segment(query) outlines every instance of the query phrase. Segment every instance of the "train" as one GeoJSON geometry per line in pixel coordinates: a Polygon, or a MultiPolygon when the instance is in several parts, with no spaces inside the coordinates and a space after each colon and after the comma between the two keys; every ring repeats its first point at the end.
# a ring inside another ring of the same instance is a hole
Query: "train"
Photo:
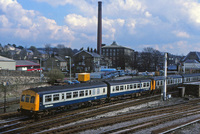
{"type": "MultiPolygon", "coordinates": [[[[90,106],[96,103],[102,103],[124,96],[131,96],[131,97],[145,93],[151,93],[161,89],[164,85],[164,76],[154,76],[156,77],[140,78],[129,79],[119,80],[111,80],[95,82],[81,83],[82,84],[70,85],[57,86],[45,87],[33,88],[22,91],[20,99],[20,107],[18,111],[26,115],[31,115],[29,116],[40,118],[41,116],[54,114],[57,110],[65,110],[75,106],[90,106]]],[[[199,81],[200,79],[200,74],[186,74],[182,75],[169,75],[167,78],[167,88],[174,88],[183,84],[184,83],[199,81]]]]}

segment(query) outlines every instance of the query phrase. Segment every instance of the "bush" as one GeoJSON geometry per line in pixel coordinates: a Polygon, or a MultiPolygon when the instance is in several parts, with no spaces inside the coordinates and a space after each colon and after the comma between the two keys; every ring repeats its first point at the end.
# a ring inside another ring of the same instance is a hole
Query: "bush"
{"type": "Polygon", "coordinates": [[[48,78],[49,77],[48,81],[50,84],[54,84],[55,83],[57,79],[59,79],[63,80],[64,76],[64,75],[61,71],[57,69],[54,69],[52,70],[47,73],[48,78]]]}

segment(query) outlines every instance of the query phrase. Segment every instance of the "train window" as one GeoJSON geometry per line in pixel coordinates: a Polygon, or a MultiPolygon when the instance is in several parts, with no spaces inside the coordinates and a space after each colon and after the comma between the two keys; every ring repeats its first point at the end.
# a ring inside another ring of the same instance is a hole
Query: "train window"
{"type": "Polygon", "coordinates": [[[116,91],[119,91],[119,86],[116,86],[116,91]]]}
{"type": "Polygon", "coordinates": [[[150,83],[147,83],[147,87],[151,86],[150,85],[150,83]]]}
{"type": "Polygon", "coordinates": [[[85,90],[85,96],[88,96],[88,90],[85,90]]]}
{"type": "Polygon", "coordinates": [[[22,95],[21,97],[21,101],[24,102],[25,100],[25,95],[22,95]]]}
{"type": "Polygon", "coordinates": [[[133,89],[133,85],[130,85],[130,89],[133,89]]]}
{"type": "Polygon", "coordinates": [[[100,94],[100,89],[98,87],[97,92],[97,94],[100,94]]]}
{"type": "Polygon", "coordinates": [[[125,88],[122,86],[120,86],[120,90],[123,90],[125,88]]]}
{"type": "Polygon", "coordinates": [[[66,99],[71,99],[72,93],[70,92],[71,93],[66,93],[66,99]]]}
{"type": "Polygon", "coordinates": [[[131,88],[130,87],[130,85],[127,85],[127,89],[131,88]]]}
{"type": "Polygon", "coordinates": [[[159,85],[159,81],[156,81],[156,85],[159,85]]]}
{"type": "Polygon", "coordinates": [[[73,98],[77,98],[78,96],[78,92],[73,92],[73,98]]]}
{"type": "Polygon", "coordinates": [[[113,93],[115,91],[115,87],[113,87],[113,93]]]}
{"type": "Polygon", "coordinates": [[[36,97],[32,96],[31,97],[30,103],[34,103],[35,102],[35,98],[36,97]]]}
{"type": "Polygon", "coordinates": [[[89,90],[89,95],[91,95],[91,90],[89,90]]]}
{"type": "Polygon", "coordinates": [[[84,96],[84,91],[79,91],[79,96],[82,97],[84,96]]]}
{"type": "Polygon", "coordinates": [[[45,102],[51,102],[52,100],[52,95],[49,95],[45,96],[45,102]]]}
{"type": "Polygon", "coordinates": [[[171,84],[173,84],[173,80],[171,80],[171,84]]]}
{"type": "Polygon", "coordinates": [[[31,95],[26,95],[26,100],[24,101],[29,102],[30,96],[31,95]]]}
{"type": "Polygon", "coordinates": [[[93,89],[93,91],[92,95],[95,95],[95,89],[93,89]]]}
{"type": "Polygon", "coordinates": [[[137,84],[137,88],[140,88],[140,84],[137,84]]]}
{"type": "Polygon", "coordinates": [[[53,101],[58,101],[59,99],[59,94],[54,94],[53,97],[53,101]]]}
{"type": "Polygon", "coordinates": [[[103,93],[105,93],[105,88],[103,88],[103,93]]]}
{"type": "Polygon", "coordinates": [[[136,83],[135,85],[134,83],[134,89],[138,88],[137,87],[136,83]]]}
{"type": "Polygon", "coordinates": [[[64,93],[60,94],[62,95],[62,100],[64,100],[64,93]]]}
{"type": "Polygon", "coordinates": [[[146,87],[146,83],[143,83],[143,87],[146,87]]]}
{"type": "Polygon", "coordinates": [[[161,85],[163,85],[163,81],[161,81],[161,85]]]}

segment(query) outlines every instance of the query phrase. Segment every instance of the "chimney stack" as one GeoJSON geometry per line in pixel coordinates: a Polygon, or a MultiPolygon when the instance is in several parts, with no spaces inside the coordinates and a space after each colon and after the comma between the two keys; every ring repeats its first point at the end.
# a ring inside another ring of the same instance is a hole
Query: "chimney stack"
{"type": "Polygon", "coordinates": [[[101,51],[102,37],[102,3],[100,0],[98,3],[98,22],[97,37],[97,53],[101,55],[101,51]]]}

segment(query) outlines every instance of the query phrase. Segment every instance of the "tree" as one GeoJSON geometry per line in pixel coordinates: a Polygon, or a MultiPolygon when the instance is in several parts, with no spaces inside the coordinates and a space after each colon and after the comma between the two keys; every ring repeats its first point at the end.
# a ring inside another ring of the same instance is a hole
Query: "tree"
{"type": "Polygon", "coordinates": [[[32,46],[28,49],[30,50],[34,53],[33,56],[34,57],[38,57],[39,55],[39,53],[36,47],[34,46],[32,46]]]}
{"type": "Polygon", "coordinates": [[[16,48],[16,45],[15,44],[11,45],[16,48]]]}
{"type": "Polygon", "coordinates": [[[49,58],[50,56],[51,48],[51,44],[46,44],[45,47],[45,51],[47,54],[49,58]]]}
{"type": "Polygon", "coordinates": [[[88,53],[89,51],[89,46],[87,49],[88,53]]]}
{"type": "Polygon", "coordinates": [[[50,84],[54,84],[55,83],[57,79],[59,79],[63,80],[64,76],[64,75],[61,71],[57,69],[54,69],[50,71],[47,73],[48,79],[49,77],[48,81],[50,84]]]}

